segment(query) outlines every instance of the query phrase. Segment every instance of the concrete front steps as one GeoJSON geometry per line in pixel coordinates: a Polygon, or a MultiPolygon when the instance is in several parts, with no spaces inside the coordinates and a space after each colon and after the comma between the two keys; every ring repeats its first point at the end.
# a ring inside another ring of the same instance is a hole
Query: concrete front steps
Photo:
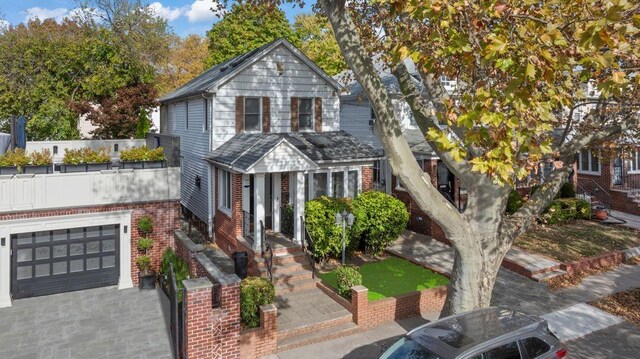
{"type": "Polygon", "coordinates": [[[543,282],[557,276],[561,276],[567,274],[567,272],[561,268],[562,263],[534,253],[526,252],[522,249],[514,246],[507,253],[503,261],[503,266],[517,273],[525,276],[539,282],[543,282]]]}
{"type": "Polygon", "coordinates": [[[359,329],[352,320],[352,314],[329,297],[316,287],[311,289],[279,294],[276,299],[276,305],[278,309],[278,351],[283,351],[353,334],[359,329]]]}
{"type": "MultiPolygon", "coordinates": [[[[276,290],[276,294],[283,293],[288,293],[306,290],[316,287],[317,279],[313,278],[313,274],[311,270],[311,265],[307,256],[299,246],[294,247],[276,247],[273,251],[272,273],[273,277],[273,282],[276,290]]],[[[262,277],[268,278],[267,259],[256,255],[256,262],[259,270],[262,277]]]]}

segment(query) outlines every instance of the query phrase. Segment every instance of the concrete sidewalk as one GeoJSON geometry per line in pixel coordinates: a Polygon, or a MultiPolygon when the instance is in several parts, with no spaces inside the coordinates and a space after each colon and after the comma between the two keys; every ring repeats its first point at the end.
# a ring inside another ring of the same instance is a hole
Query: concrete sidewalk
{"type": "Polygon", "coordinates": [[[621,225],[628,227],[633,229],[640,230],[640,216],[635,215],[618,211],[614,210],[610,210],[610,215],[613,217],[626,221],[626,223],[621,225]]]}

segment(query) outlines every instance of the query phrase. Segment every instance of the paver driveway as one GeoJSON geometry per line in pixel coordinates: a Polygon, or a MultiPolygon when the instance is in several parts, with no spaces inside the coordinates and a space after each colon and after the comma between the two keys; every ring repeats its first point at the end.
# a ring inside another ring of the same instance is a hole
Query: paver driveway
{"type": "Polygon", "coordinates": [[[90,359],[105,358],[172,358],[170,337],[168,329],[168,301],[161,291],[147,291],[141,292],[136,289],[119,290],[114,287],[101,288],[18,300],[14,301],[13,306],[8,308],[0,308],[0,358],[86,358],[90,359]]]}

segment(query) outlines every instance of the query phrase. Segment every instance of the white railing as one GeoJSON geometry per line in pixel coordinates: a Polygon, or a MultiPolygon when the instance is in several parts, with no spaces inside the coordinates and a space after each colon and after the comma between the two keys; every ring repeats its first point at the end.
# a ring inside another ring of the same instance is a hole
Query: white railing
{"type": "Polygon", "coordinates": [[[43,175],[20,175],[0,177],[0,213],[7,212],[93,206],[128,203],[171,200],[180,200],[180,170],[177,166],[159,169],[129,170],[112,170],[96,172],[70,173],[58,173],[43,175]]]}
{"type": "Polygon", "coordinates": [[[27,141],[26,146],[26,151],[29,152],[40,151],[48,148],[53,156],[53,163],[61,163],[66,149],[70,149],[91,148],[95,150],[103,148],[108,148],[113,159],[118,159],[120,151],[127,148],[144,146],[146,143],[146,139],[118,139],[114,140],[84,140],[62,141],[27,141]]]}

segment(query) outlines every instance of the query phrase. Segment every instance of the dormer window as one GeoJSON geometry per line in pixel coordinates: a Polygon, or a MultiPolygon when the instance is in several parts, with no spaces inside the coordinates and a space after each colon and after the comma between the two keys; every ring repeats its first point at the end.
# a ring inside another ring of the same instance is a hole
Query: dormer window
{"type": "Polygon", "coordinates": [[[244,112],[244,131],[249,132],[257,131],[261,131],[261,124],[260,97],[245,97],[244,112]]]}
{"type": "Polygon", "coordinates": [[[313,112],[313,99],[309,98],[299,98],[299,127],[300,131],[311,131],[314,129],[313,112]]]}

